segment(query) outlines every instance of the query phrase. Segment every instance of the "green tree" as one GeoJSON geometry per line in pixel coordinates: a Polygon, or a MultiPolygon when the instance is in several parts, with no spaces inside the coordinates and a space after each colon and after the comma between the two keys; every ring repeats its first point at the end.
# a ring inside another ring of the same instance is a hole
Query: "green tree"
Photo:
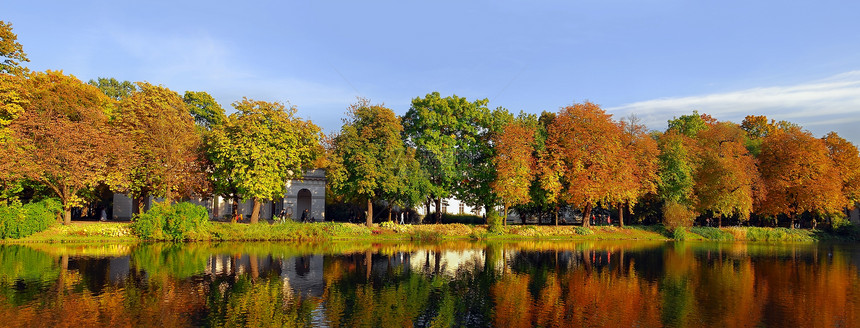
{"type": "Polygon", "coordinates": [[[496,149],[495,140],[502,132],[506,125],[515,120],[514,116],[506,109],[502,107],[489,111],[483,108],[478,108],[479,119],[472,121],[473,141],[463,143],[459,149],[457,159],[457,171],[460,175],[459,182],[455,185],[454,194],[459,200],[473,207],[483,206],[488,213],[497,205],[500,204],[500,199],[491,186],[497,178],[497,170],[493,163],[493,159],[496,155],[496,149]]]}
{"type": "Polygon", "coordinates": [[[225,111],[212,96],[205,92],[186,91],[184,95],[183,99],[189,111],[194,118],[196,124],[201,127],[209,131],[213,126],[222,124],[226,119],[225,111]]]}
{"type": "Polygon", "coordinates": [[[0,62],[0,74],[22,75],[27,72],[26,68],[20,66],[21,62],[29,62],[26,53],[24,53],[22,45],[17,40],[17,36],[12,30],[12,24],[0,20],[0,58],[3,58],[0,62]]]}
{"type": "Polygon", "coordinates": [[[431,187],[428,191],[431,198],[435,200],[437,209],[436,222],[441,222],[441,200],[454,194],[459,183],[467,179],[468,173],[462,170],[475,146],[482,122],[487,114],[486,99],[470,102],[465,98],[454,96],[442,98],[438,92],[433,92],[422,98],[413,98],[411,107],[403,117],[403,137],[406,145],[416,149],[417,158],[431,183],[431,187]]]}
{"type": "Polygon", "coordinates": [[[128,81],[119,81],[114,78],[108,78],[100,77],[95,80],[89,79],[88,84],[95,86],[107,96],[116,101],[121,101],[139,91],[138,86],[132,82],[128,81]]]}
{"type": "Polygon", "coordinates": [[[402,127],[398,118],[391,110],[380,105],[371,105],[365,98],[350,106],[339,135],[334,138],[334,164],[330,175],[333,192],[344,195],[349,199],[367,202],[366,224],[372,227],[373,211],[373,202],[385,199],[390,203],[396,199],[395,195],[403,191],[408,178],[405,174],[397,174],[403,169],[407,169],[405,148],[401,137],[402,127]]]}
{"type": "Polygon", "coordinates": [[[671,130],[659,136],[658,145],[660,149],[659,160],[659,170],[658,194],[664,203],[664,210],[670,208],[683,207],[686,211],[672,211],[676,212],[686,212],[693,207],[695,200],[693,190],[695,179],[696,166],[689,145],[688,137],[671,130]]]}
{"type": "Polygon", "coordinates": [[[296,107],[287,107],[278,102],[257,101],[245,98],[232,104],[237,112],[230,115],[224,124],[213,127],[210,149],[215,178],[223,177],[231,180],[239,195],[255,200],[250,223],[258,223],[261,201],[282,197],[286,190],[286,184],[293,179],[300,178],[305,170],[313,168],[316,160],[323,154],[319,141],[319,128],[311,122],[296,117],[296,107]]]}
{"type": "Polygon", "coordinates": [[[694,110],[692,114],[679,116],[668,121],[668,127],[667,132],[672,131],[686,136],[692,138],[696,136],[698,132],[703,130],[716,123],[716,120],[712,117],[706,114],[700,114],[694,110]]]}

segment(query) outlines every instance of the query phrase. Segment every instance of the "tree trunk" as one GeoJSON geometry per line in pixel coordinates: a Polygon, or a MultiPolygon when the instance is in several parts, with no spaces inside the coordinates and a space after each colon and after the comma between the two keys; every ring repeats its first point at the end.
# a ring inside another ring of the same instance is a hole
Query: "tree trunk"
{"type": "Polygon", "coordinates": [[[717,219],[718,223],[718,228],[721,228],[722,226],[722,215],[717,215],[718,221],[717,219]]]}
{"type": "Polygon", "coordinates": [[[583,221],[582,226],[585,227],[590,227],[590,223],[591,217],[592,206],[591,204],[587,204],[585,210],[583,214],[583,221]]]}
{"type": "Polygon", "coordinates": [[[390,205],[388,207],[388,222],[391,222],[392,220],[392,209],[390,205]]]}
{"type": "Polygon", "coordinates": [[[213,216],[216,220],[219,216],[219,208],[218,203],[219,196],[215,195],[213,195],[213,209],[212,214],[213,212],[213,216]]]}
{"type": "Polygon", "coordinates": [[[233,195],[232,202],[232,209],[231,214],[232,218],[234,218],[238,217],[239,213],[239,209],[238,208],[239,204],[239,200],[238,195],[234,193],[233,195]]]}
{"type": "Polygon", "coordinates": [[[71,208],[65,208],[63,212],[63,224],[65,225],[69,225],[71,222],[71,208]]]}
{"type": "Polygon", "coordinates": [[[254,203],[252,213],[250,220],[250,224],[251,222],[253,224],[258,223],[259,215],[261,204],[260,200],[257,198],[253,199],[254,203]]]}
{"type": "Polygon", "coordinates": [[[624,208],[623,203],[620,202],[619,205],[619,216],[618,220],[619,224],[619,227],[623,228],[624,226],[624,214],[623,212],[624,208]]]}
{"type": "Polygon", "coordinates": [[[367,211],[366,220],[366,224],[368,227],[372,227],[373,211],[373,205],[371,199],[367,199],[367,207],[368,207],[367,211]]]}
{"type": "Polygon", "coordinates": [[[503,225],[506,225],[506,223],[508,219],[509,206],[507,202],[504,205],[504,221],[503,225]]]}
{"type": "Polygon", "coordinates": [[[554,215],[555,225],[558,226],[558,213],[559,211],[558,206],[555,206],[554,209],[554,215]]]}
{"type": "Polygon", "coordinates": [[[426,209],[423,222],[420,223],[425,223],[426,219],[428,219],[431,212],[430,211],[430,206],[431,200],[428,198],[425,203],[426,209]]]}
{"type": "Polygon", "coordinates": [[[134,199],[133,214],[140,214],[146,212],[146,204],[149,194],[146,192],[141,192],[137,194],[136,194],[134,199]]]}
{"type": "Polygon", "coordinates": [[[436,198],[436,224],[440,224],[441,222],[441,214],[442,216],[441,209],[441,204],[442,200],[440,196],[439,198],[436,198]]]}

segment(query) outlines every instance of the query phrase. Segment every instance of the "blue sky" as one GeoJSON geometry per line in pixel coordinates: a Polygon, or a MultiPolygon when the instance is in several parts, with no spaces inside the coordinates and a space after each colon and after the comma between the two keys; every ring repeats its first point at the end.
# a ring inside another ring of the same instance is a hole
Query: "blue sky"
{"type": "Polygon", "coordinates": [[[86,81],[99,76],[161,84],[181,93],[188,90],[209,92],[231,112],[230,103],[243,98],[287,102],[298,107],[300,116],[311,119],[329,133],[339,130],[346,108],[358,95],[386,105],[399,114],[407,112],[411,99],[436,91],[474,99],[489,98],[491,108],[502,106],[514,112],[557,111],[560,107],[587,100],[598,103],[618,118],[634,113],[653,129],[665,129],[667,119],[697,110],[720,119],[738,122],[749,113],[799,123],[818,136],[833,130],[857,144],[860,137],[860,1],[752,1],[608,0],[555,2],[551,1],[352,1],[240,2],[202,1],[1,1],[0,20],[11,22],[32,62],[27,65],[34,70],[58,69],[86,81]]]}

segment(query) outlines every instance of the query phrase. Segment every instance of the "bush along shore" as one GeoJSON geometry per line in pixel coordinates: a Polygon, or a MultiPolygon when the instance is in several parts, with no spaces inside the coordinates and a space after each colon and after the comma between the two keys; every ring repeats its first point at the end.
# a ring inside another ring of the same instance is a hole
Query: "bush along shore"
{"type": "Polygon", "coordinates": [[[706,227],[678,228],[670,231],[661,225],[617,227],[611,226],[598,226],[594,227],[515,225],[493,228],[486,225],[444,224],[399,225],[392,222],[384,222],[371,228],[364,225],[336,222],[301,223],[295,222],[278,223],[262,222],[254,224],[205,221],[199,224],[178,224],[170,221],[160,226],[141,220],[133,222],[82,222],[69,225],[52,225],[45,230],[26,237],[3,239],[4,243],[41,242],[71,242],[75,243],[104,242],[123,243],[149,241],[298,241],[355,240],[378,241],[394,240],[415,241],[458,240],[632,240],[721,241],[786,242],[849,241],[860,240],[855,233],[831,233],[813,230],[777,228],[739,227],[710,228],[706,227]]]}

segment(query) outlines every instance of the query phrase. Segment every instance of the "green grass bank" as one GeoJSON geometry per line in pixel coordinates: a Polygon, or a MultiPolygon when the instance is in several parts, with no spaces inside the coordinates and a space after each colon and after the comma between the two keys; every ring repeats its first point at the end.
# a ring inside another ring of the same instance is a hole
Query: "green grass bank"
{"type": "MultiPolygon", "coordinates": [[[[669,231],[662,226],[630,226],[623,228],[611,226],[601,226],[586,228],[575,226],[512,225],[491,230],[485,225],[446,224],[400,225],[386,222],[372,227],[357,224],[333,222],[311,223],[279,223],[263,222],[255,224],[216,222],[209,223],[185,232],[181,240],[188,241],[316,241],[339,240],[390,241],[402,240],[411,241],[444,240],[685,240],[720,241],[787,242],[856,241],[857,233],[836,234],[813,230],[777,228],[737,227],[712,228],[696,227],[669,231]]],[[[177,239],[167,234],[162,234],[154,238],[140,238],[131,223],[101,222],[76,222],[70,225],[54,225],[45,230],[26,237],[4,239],[3,243],[80,243],[103,242],[125,243],[144,241],[165,241],[177,239]]]]}

